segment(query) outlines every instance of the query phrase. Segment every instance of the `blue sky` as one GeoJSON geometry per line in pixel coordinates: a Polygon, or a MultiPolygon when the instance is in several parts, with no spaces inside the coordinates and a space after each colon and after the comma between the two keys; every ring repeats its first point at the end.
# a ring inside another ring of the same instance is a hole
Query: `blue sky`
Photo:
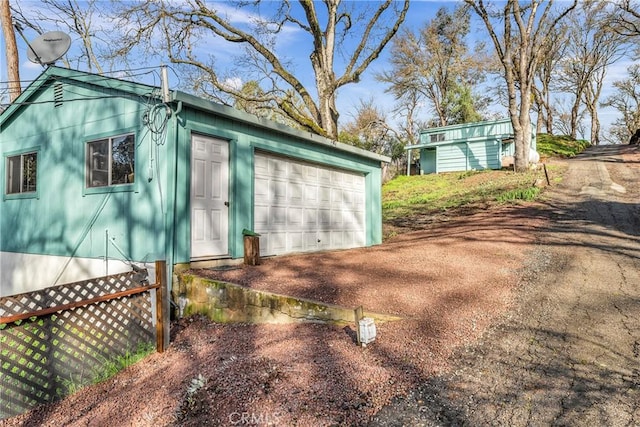
{"type": "MultiPolygon", "coordinates": [[[[382,55],[371,65],[358,84],[352,84],[345,86],[340,90],[337,101],[342,123],[348,121],[360,100],[374,99],[376,105],[389,113],[395,104],[393,98],[384,92],[385,86],[375,80],[375,74],[388,69],[389,45],[382,55]]],[[[276,49],[279,55],[295,63],[296,75],[307,77],[302,81],[311,91],[314,87],[313,76],[308,64],[309,46],[300,40],[302,31],[298,27],[290,26],[285,28],[277,40],[276,49]]],[[[402,28],[415,30],[434,17],[437,10],[442,7],[455,8],[457,1],[441,1],[413,0],[406,20],[402,28]]],[[[238,47],[217,39],[208,38],[199,46],[204,50],[213,53],[220,64],[230,63],[238,52],[238,47]]],[[[24,87],[31,80],[37,77],[42,70],[42,66],[28,62],[26,55],[26,43],[18,36],[18,46],[21,57],[21,79],[24,87]]],[[[230,3],[216,2],[216,7],[224,11],[235,25],[242,25],[257,17],[244,11],[237,11],[230,3]]],[[[607,84],[603,98],[610,92],[611,83],[626,76],[626,68],[631,61],[623,61],[610,68],[607,79],[607,84]]],[[[609,109],[603,109],[600,116],[604,130],[615,118],[617,113],[609,109]]],[[[19,2],[23,10],[42,7],[40,1],[28,0],[9,0],[13,3],[19,2]]],[[[487,33],[482,23],[474,19],[471,38],[487,33]]],[[[0,58],[0,82],[7,82],[4,54],[0,58]]],[[[94,20],[95,24],[107,29],[112,25],[108,19],[95,16],[94,20]]],[[[498,105],[493,105],[490,110],[496,114],[506,116],[506,109],[498,105]]],[[[159,66],[162,60],[154,58],[147,63],[141,63],[140,66],[159,66]]],[[[371,7],[371,3],[363,1],[349,4],[358,8],[371,7]]],[[[175,87],[180,83],[174,74],[170,72],[170,84],[175,87]]],[[[30,30],[25,30],[25,36],[30,40],[38,35],[30,30]]],[[[274,1],[266,3],[266,13],[279,3],[274,1]]],[[[71,54],[80,44],[80,40],[72,40],[71,54]]],[[[49,26],[46,30],[65,30],[59,27],[49,26]]],[[[157,78],[145,82],[157,84],[157,78]]],[[[236,76],[235,83],[241,83],[240,76],[236,76]]],[[[336,54],[336,61],[340,61],[340,56],[336,54]]]]}

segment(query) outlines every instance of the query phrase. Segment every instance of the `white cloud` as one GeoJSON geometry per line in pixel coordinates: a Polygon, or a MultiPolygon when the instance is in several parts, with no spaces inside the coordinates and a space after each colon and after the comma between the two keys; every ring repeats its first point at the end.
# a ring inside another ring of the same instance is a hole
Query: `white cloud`
{"type": "Polygon", "coordinates": [[[610,85],[615,81],[627,79],[628,73],[627,69],[637,62],[630,59],[624,59],[617,62],[611,65],[607,69],[607,74],[605,78],[605,86],[610,85]]]}
{"type": "Polygon", "coordinates": [[[243,87],[243,82],[241,78],[239,77],[234,77],[232,78],[228,78],[224,80],[223,84],[227,87],[234,90],[239,90],[243,87]]]}
{"type": "Polygon", "coordinates": [[[228,22],[235,24],[242,24],[249,25],[260,19],[260,15],[250,13],[246,11],[246,9],[237,8],[228,2],[219,2],[216,1],[212,2],[208,2],[209,7],[214,10],[220,15],[224,16],[228,22]]]}
{"type": "MultiPolygon", "coordinates": [[[[246,8],[240,8],[234,7],[231,3],[214,1],[207,4],[229,22],[240,28],[244,28],[248,29],[257,23],[264,21],[264,17],[257,13],[248,12],[246,8]]],[[[297,26],[289,24],[284,26],[279,33],[276,41],[278,50],[299,41],[298,37],[302,30],[297,26]]],[[[274,8],[279,6],[279,2],[273,2],[274,8]]]]}

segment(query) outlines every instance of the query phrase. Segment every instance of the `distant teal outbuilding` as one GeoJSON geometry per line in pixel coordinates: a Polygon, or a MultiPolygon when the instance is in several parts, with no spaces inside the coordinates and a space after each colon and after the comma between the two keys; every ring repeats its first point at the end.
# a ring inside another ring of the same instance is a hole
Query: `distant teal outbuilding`
{"type": "Polygon", "coordinates": [[[266,120],[175,90],[164,101],[159,87],[50,66],[0,116],[0,149],[2,156],[3,197],[0,206],[0,296],[127,270],[132,263],[143,264],[166,258],[168,266],[196,261],[242,258],[243,254],[243,228],[259,233],[262,256],[376,245],[382,241],[381,198],[381,164],[389,158],[266,120]]]}
{"type": "MultiPolygon", "coordinates": [[[[513,161],[514,149],[514,134],[511,120],[507,119],[470,123],[431,128],[421,131],[419,137],[419,143],[404,147],[408,152],[409,159],[408,164],[410,169],[412,162],[412,150],[419,150],[419,174],[490,169],[500,169],[503,165],[513,161]]],[[[533,130],[532,135],[531,149],[534,154],[536,150],[536,135],[533,130]]]]}

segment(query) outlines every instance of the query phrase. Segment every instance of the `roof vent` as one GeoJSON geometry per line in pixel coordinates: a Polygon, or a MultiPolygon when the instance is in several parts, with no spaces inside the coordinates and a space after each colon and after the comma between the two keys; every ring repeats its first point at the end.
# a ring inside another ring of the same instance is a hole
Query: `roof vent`
{"type": "Polygon", "coordinates": [[[62,106],[63,104],[63,84],[59,82],[55,82],[53,87],[54,99],[54,107],[57,108],[62,106]]]}

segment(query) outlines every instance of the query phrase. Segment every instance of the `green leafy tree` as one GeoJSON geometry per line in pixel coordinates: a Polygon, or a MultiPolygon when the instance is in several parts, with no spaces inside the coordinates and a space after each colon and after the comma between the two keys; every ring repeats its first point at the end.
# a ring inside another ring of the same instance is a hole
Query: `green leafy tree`
{"type": "Polygon", "coordinates": [[[399,103],[427,102],[437,122],[440,126],[476,120],[482,116],[479,112],[486,105],[481,97],[473,93],[473,88],[482,81],[491,61],[483,52],[483,46],[478,44],[473,51],[469,49],[465,40],[470,30],[470,15],[468,7],[462,6],[450,11],[446,8],[439,9],[434,18],[426,23],[417,33],[407,31],[396,37],[392,43],[390,64],[392,68],[378,76],[379,80],[389,85],[387,91],[393,94],[399,103]]]}
{"type": "Polygon", "coordinates": [[[466,85],[457,85],[450,93],[450,99],[448,103],[450,107],[450,124],[470,123],[480,121],[483,119],[482,115],[476,110],[480,103],[478,99],[474,97],[470,86],[466,85]]]}

